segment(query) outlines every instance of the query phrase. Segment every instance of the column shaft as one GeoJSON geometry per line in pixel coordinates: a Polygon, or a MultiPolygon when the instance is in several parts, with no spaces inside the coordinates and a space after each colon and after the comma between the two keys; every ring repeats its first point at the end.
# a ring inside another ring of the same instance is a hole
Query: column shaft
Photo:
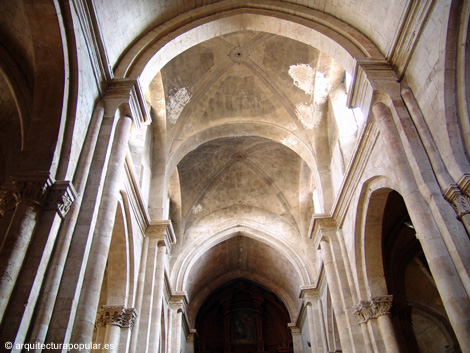
{"type": "Polygon", "coordinates": [[[330,288],[331,297],[335,314],[337,318],[337,324],[342,346],[345,350],[351,349],[354,352],[351,342],[349,331],[347,325],[347,320],[345,311],[341,296],[342,291],[340,289],[337,277],[329,242],[321,239],[321,252],[328,285],[330,288]]]}
{"type": "Polygon", "coordinates": [[[308,324],[310,335],[311,343],[311,345],[310,349],[312,353],[318,353],[320,352],[318,343],[320,339],[320,337],[318,337],[316,328],[314,311],[312,305],[312,303],[307,303],[306,307],[307,311],[308,324]]]}
{"type": "Polygon", "coordinates": [[[37,224],[48,189],[52,182],[51,178],[47,175],[36,181],[13,181],[11,184],[15,197],[18,201],[16,207],[0,250],[0,323],[4,322],[3,321],[6,309],[16,283],[37,224]]]}
{"type": "Polygon", "coordinates": [[[132,342],[136,346],[136,351],[144,353],[149,351],[150,333],[150,329],[152,322],[153,301],[155,285],[155,278],[158,243],[158,239],[145,237],[148,245],[146,266],[145,267],[145,280],[143,284],[143,290],[141,304],[141,308],[138,323],[139,321],[138,330],[134,333],[139,338],[132,342]]]}
{"type": "Polygon", "coordinates": [[[294,324],[289,324],[289,326],[291,330],[293,341],[293,347],[294,353],[303,353],[303,349],[301,335],[300,329],[294,326],[291,326],[294,324]]]}
{"type": "Polygon", "coordinates": [[[391,321],[390,314],[382,315],[377,318],[377,320],[380,330],[386,349],[386,353],[400,353],[400,349],[398,343],[395,333],[395,331],[391,321]]]}
{"type": "Polygon", "coordinates": [[[53,308],[58,294],[60,282],[64,269],[67,256],[72,239],[72,235],[76,225],[83,198],[83,195],[91,166],[100,131],[100,127],[103,121],[104,111],[103,107],[98,107],[93,115],[82,152],[79,159],[73,183],[76,188],[77,197],[71,206],[68,214],[60,230],[55,248],[52,252],[52,257],[41,292],[37,307],[31,325],[31,332],[28,339],[30,343],[38,342],[43,343],[46,337],[47,331],[52,315],[53,308]]]}
{"type": "Polygon", "coordinates": [[[170,346],[168,352],[180,352],[181,345],[182,323],[182,315],[183,315],[182,311],[179,307],[175,309],[172,309],[171,314],[170,330],[169,335],[170,346]]]}
{"type": "Polygon", "coordinates": [[[136,309],[139,314],[139,316],[135,323],[131,338],[129,353],[135,353],[138,341],[140,326],[143,314],[143,305],[145,282],[146,267],[148,256],[149,238],[145,237],[143,244],[141,260],[139,270],[139,274],[137,286],[136,297],[136,309]]]}
{"type": "Polygon", "coordinates": [[[161,318],[162,312],[162,305],[164,285],[165,256],[166,252],[166,247],[163,241],[159,241],[158,245],[157,258],[155,280],[155,284],[153,302],[152,318],[152,322],[150,332],[151,332],[150,336],[149,349],[150,353],[157,353],[160,339],[161,318]]]}
{"type": "Polygon", "coordinates": [[[1,332],[0,337],[6,341],[10,341],[14,343],[14,347],[25,342],[26,335],[28,331],[44,278],[56,240],[59,228],[74,198],[74,194],[73,187],[67,182],[56,182],[51,188],[32,241],[28,250],[28,255],[25,259],[22,270],[19,275],[17,283],[13,292],[14,301],[10,304],[6,312],[7,314],[1,332]]]}
{"type": "Polygon", "coordinates": [[[103,349],[103,352],[108,353],[114,353],[118,352],[120,335],[121,333],[121,329],[119,326],[111,324],[107,324],[109,325],[106,325],[106,330],[104,342],[105,344],[105,349],[103,349]]]}
{"type": "Polygon", "coordinates": [[[40,342],[56,343],[58,342],[69,343],[77,311],[77,306],[83,284],[83,280],[87,266],[93,234],[97,222],[101,204],[101,196],[103,191],[116,129],[116,116],[114,115],[104,117],[99,132],[99,136],[90,171],[87,177],[85,192],[83,196],[83,200],[74,229],[68,228],[66,229],[74,234],[69,233],[62,235],[66,238],[70,236],[70,246],[68,250],[66,246],[67,239],[61,238],[65,252],[57,253],[58,261],[52,273],[49,281],[44,289],[48,298],[41,307],[38,318],[35,323],[31,340],[37,337],[40,342]],[[65,262],[63,270],[59,267],[65,262]],[[54,291],[58,286],[57,296],[54,291]]]}
{"type": "Polygon", "coordinates": [[[124,173],[124,163],[127,150],[130,130],[132,123],[131,117],[123,116],[118,122],[108,167],[97,224],[94,232],[94,236],[86,271],[74,326],[74,331],[71,338],[71,343],[91,343],[95,317],[97,310],[101,289],[104,272],[106,266],[114,223],[116,209],[120,195],[120,190],[124,173]]]}

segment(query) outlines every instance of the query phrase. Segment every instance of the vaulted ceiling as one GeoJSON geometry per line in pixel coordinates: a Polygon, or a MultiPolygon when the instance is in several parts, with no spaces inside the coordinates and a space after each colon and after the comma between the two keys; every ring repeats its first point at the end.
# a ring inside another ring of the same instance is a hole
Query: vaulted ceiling
{"type": "Polygon", "coordinates": [[[196,45],[178,55],[166,64],[150,85],[149,97],[152,102],[154,121],[158,121],[154,133],[167,137],[165,144],[154,145],[154,154],[167,161],[167,173],[173,173],[169,184],[170,214],[183,253],[177,258],[188,259],[183,288],[197,308],[215,286],[238,277],[261,281],[283,299],[291,312],[295,311],[298,288],[311,280],[294,256],[301,256],[314,210],[314,194],[319,193],[325,200],[321,206],[332,203],[332,164],[333,148],[338,138],[337,120],[334,115],[333,97],[339,89],[345,97],[345,70],[335,61],[317,49],[295,40],[270,33],[243,30],[219,36],[196,45]],[[200,251],[199,244],[208,244],[200,251]]]}
{"type": "Polygon", "coordinates": [[[181,157],[177,164],[181,197],[181,228],[185,238],[189,233],[213,230],[215,224],[243,222],[261,224],[271,231],[296,236],[305,235],[308,215],[312,210],[312,192],[315,187],[315,173],[329,167],[331,156],[328,140],[328,96],[331,90],[344,83],[344,70],[333,60],[312,47],[291,39],[263,32],[241,31],[214,38],[188,49],[169,62],[156,79],[162,82],[166,104],[166,123],[168,158],[178,154],[184,144],[196,136],[203,135],[202,142],[193,141],[193,150],[181,157]],[[279,131],[288,132],[290,138],[280,137],[279,131]]]}

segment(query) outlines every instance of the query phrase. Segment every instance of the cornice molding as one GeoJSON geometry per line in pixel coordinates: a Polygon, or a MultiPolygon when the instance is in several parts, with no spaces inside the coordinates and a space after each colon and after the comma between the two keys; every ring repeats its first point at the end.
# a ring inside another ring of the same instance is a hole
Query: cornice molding
{"type": "Polygon", "coordinates": [[[151,117],[149,107],[145,99],[143,91],[138,78],[127,78],[125,79],[113,79],[109,84],[104,97],[105,107],[105,114],[111,115],[113,116],[116,110],[120,109],[122,114],[126,115],[132,118],[134,125],[138,128],[144,125],[149,125],[151,122],[151,117]]]}
{"type": "Polygon", "coordinates": [[[151,222],[147,228],[146,233],[146,237],[153,238],[163,242],[169,252],[171,249],[171,245],[176,244],[176,239],[171,220],[163,220],[156,222],[151,222]]]}

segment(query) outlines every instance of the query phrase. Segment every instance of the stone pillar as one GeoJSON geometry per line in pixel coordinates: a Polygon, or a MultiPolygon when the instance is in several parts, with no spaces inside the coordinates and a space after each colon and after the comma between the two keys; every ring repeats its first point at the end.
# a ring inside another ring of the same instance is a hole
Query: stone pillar
{"type": "Polygon", "coordinates": [[[168,339],[169,343],[168,352],[180,352],[181,346],[181,338],[183,326],[183,313],[187,304],[187,298],[185,292],[176,292],[170,299],[170,306],[171,312],[169,326],[169,330],[168,339]]]}
{"type": "MultiPolygon", "coordinates": [[[[458,257],[454,250],[450,252],[434,220],[428,213],[418,211],[410,214],[422,247],[445,308],[463,352],[470,352],[470,310],[470,301],[459,273],[455,267],[460,265],[458,257]]],[[[397,177],[405,183],[404,188],[410,192],[406,198],[408,202],[418,207],[427,203],[419,192],[407,184],[406,180],[414,179],[402,151],[403,149],[389,109],[382,103],[377,103],[371,108],[379,124],[381,133],[386,143],[393,152],[389,154],[396,169],[397,177]]],[[[468,274],[462,273],[463,278],[468,274]]]]}
{"type": "Polygon", "coordinates": [[[126,351],[125,347],[119,347],[120,336],[122,330],[132,330],[137,315],[134,308],[127,308],[121,305],[113,306],[103,305],[99,312],[99,317],[96,325],[100,327],[104,332],[104,337],[101,347],[101,352],[112,353],[122,351],[126,351]]]}
{"type": "Polygon", "coordinates": [[[4,183],[3,188],[8,190],[12,194],[16,200],[16,207],[0,250],[0,323],[3,322],[3,318],[23,263],[39,218],[42,207],[47,195],[48,190],[53,183],[51,176],[47,173],[41,174],[39,173],[35,175],[26,175],[16,176],[12,181],[4,183]]]}
{"type": "Polygon", "coordinates": [[[317,332],[318,331],[315,322],[315,316],[312,304],[312,302],[308,302],[306,305],[308,323],[309,331],[310,335],[311,345],[310,349],[312,353],[321,353],[322,351],[318,344],[319,342],[320,337],[318,337],[317,332]]]}
{"type": "Polygon", "coordinates": [[[353,307],[354,315],[361,326],[364,336],[367,337],[370,344],[370,352],[385,352],[385,346],[376,320],[370,320],[375,318],[373,314],[370,301],[366,300],[362,300],[353,307]]]}
{"type": "Polygon", "coordinates": [[[371,298],[371,305],[373,312],[374,317],[376,317],[385,346],[387,352],[400,353],[400,349],[398,343],[395,331],[391,319],[391,310],[393,297],[391,295],[385,296],[371,298]]]}
{"type": "Polygon", "coordinates": [[[145,272],[142,293],[141,306],[138,324],[138,331],[136,331],[134,335],[138,337],[138,339],[132,339],[131,347],[136,347],[134,352],[148,352],[149,347],[150,331],[152,320],[153,301],[155,285],[155,278],[158,243],[158,239],[146,237],[145,240],[145,244],[147,244],[147,258],[145,266],[143,270],[145,272]]]}
{"type": "Polygon", "coordinates": [[[456,186],[453,181],[440,155],[436,144],[431,134],[417,102],[412,92],[409,88],[402,88],[401,93],[404,101],[408,109],[422,141],[436,177],[441,189],[445,190],[444,196],[451,204],[455,210],[457,217],[463,224],[468,235],[470,235],[470,207],[469,194],[465,192],[465,184],[469,184],[470,180],[468,174],[464,174],[456,186]]]}
{"type": "Polygon", "coordinates": [[[291,331],[293,340],[293,349],[294,353],[303,353],[303,349],[301,336],[301,332],[299,328],[294,325],[296,324],[290,323],[288,325],[291,331]]]}
{"type": "Polygon", "coordinates": [[[84,190],[86,185],[99,135],[104,113],[102,102],[98,102],[89,127],[84,146],[81,153],[73,181],[76,188],[76,197],[61,227],[46,275],[31,325],[29,337],[31,343],[40,342],[44,342],[52,315],[52,311],[56,300],[59,289],[60,280],[62,276],[73,233],[82,203],[84,190]]]}
{"type": "Polygon", "coordinates": [[[324,269],[326,276],[328,285],[330,288],[331,297],[336,318],[337,318],[337,324],[341,342],[341,346],[346,350],[350,349],[354,351],[348,327],[348,321],[343,302],[342,295],[338,278],[337,278],[333,255],[331,250],[329,241],[324,237],[321,238],[320,245],[321,253],[324,265],[324,269]]]}
{"type": "Polygon", "coordinates": [[[329,351],[326,328],[323,314],[321,298],[317,289],[312,286],[306,286],[301,288],[301,297],[303,300],[307,311],[307,315],[309,326],[310,337],[312,341],[312,345],[311,348],[312,352],[324,353],[328,353],[329,351]]]}
{"type": "Polygon", "coordinates": [[[301,287],[301,293],[300,295],[303,300],[307,314],[307,319],[309,330],[311,342],[311,352],[316,353],[323,353],[328,352],[327,344],[325,344],[326,338],[324,340],[323,335],[327,333],[322,332],[321,322],[324,320],[320,316],[316,314],[317,303],[320,303],[320,297],[317,292],[317,289],[312,286],[301,287]]]}
{"type": "Polygon", "coordinates": [[[115,216],[116,209],[120,195],[120,190],[124,173],[124,163],[127,150],[130,130],[132,123],[132,119],[127,116],[122,116],[117,125],[107,173],[102,198],[97,224],[94,232],[94,236],[79,302],[77,310],[77,314],[74,326],[74,331],[71,338],[71,343],[78,343],[89,344],[92,339],[94,317],[98,306],[103,278],[108,256],[115,216]]]}
{"type": "Polygon", "coordinates": [[[366,323],[368,325],[371,336],[375,338],[375,342],[372,343],[376,351],[382,352],[383,351],[393,353],[400,353],[399,345],[391,319],[391,310],[393,297],[390,295],[385,296],[371,298],[369,301],[360,301],[354,308],[354,313],[357,320],[362,324],[366,323]]]}
{"type": "Polygon", "coordinates": [[[320,297],[319,297],[317,302],[316,303],[319,318],[321,334],[321,340],[323,344],[324,350],[325,352],[329,352],[328,342],[327,337],[327,329],[325,323],[325,317],[323,311],[322,302],[320,297]]]}
{"type": "Polygon", "coordinates": [[[153,223],[147,228],[146,235],[147,252],[145,269],[145,273],[140,275],[146,277],[142,287],[141,304],[141,314],[138,326],[138,330],[132,339],[131,352],[137,350],[140,352],[157,352],[160,340],[162,308],[165,278],[164,274],[166,259],[166,255],[171,249],[171,245],[175,243],[176,241],[171,221],[162,221],[153,223]]]}
{"type": "Polygon", "coordinates": [[[452,184],[447,188],[444,195],[446,199],[450,202],[454,209],[456,213],[457,217],[463,224],[465,228],[468,236],[470,233],[470,196],[469,192],[470,184],[470,175],[463,176],[464,181],[459,183],[460,185],[452,184]],[[459,186],[462,184],[466,186],[459,186]]]}
{"type": "Polygon", "coordinates": [[[15,299],[10,305],[7,310],[0,336],[5,341],[10,341],[14,343],[14,347],[25,342],[26,335],[30,326],[33,314],[50,260],[56,241],[59,228],[69,209],[75,197],[75,192],[70,182],[58,181],[51,187],[46,200],[32,241],[28,250],[28,255],[24,262],[23,268],[18,278],[18,282],[13,292],[13,296],[15,299]]]}
{"type": "Polygon", "coordinates": [[[159,223],[151,224],[147,231],[147,236],[158,238],[158,245],[155,276],[154,293],[153,299],[152,318],[150,330],[149,352],[152,353],[157,352],[160,341],[162,308],[162,303],[164,291],[164,278],[166,255],[169,250],[170,244],[175,242],[171,240],[175,239],[170,221],[166,221],[159,223]]]}
{"type": "MultiPolygon", "coordinates": [[[[134,325],[133,334],[132,332],[129,353],[135,353],[138,341],[139,336],[140,326],[143,314],[143,302],[146,282],[145,281],[147,263],[148,261],[149,239],[146,237],[143,242],[141,260],[140,262],[138,280],[136,294],[136,308],[140,314],[134,325]]],[[[139,351],[143,353],[143,350],[139,351]]]]}
{"type": "Polygon", "coordinates": [[[103,310],[101,309],[97,312],[96,319],[94,329],[93,344],[95,345],[93,349],[90,351],[93,353],[101,353],[102,351],[102,347],[104,347],[106,331],[106,323],[104,319],[103,310]]]}
{"type": "MultiPolygon", "coordinates": [[[[79,178],[86,182],[79,213],[73,213],[76,218],[69,227],[67,238],[73,230],[64,269],[60,268],[63,262],[58,260],[57,269],[53,272],[62,276],[52,278],[47,289],[50,293],[47,302],[48,306],[40,315],[34,334],[47,343],[57,342],[70,343],[72,332],[82,332],[82,328],[77,328],[77,319],[79,311],[83,312],[82,307],[78,308],[79,302],[84,297],[84,277],[89,268],[89,260],[94,256],[90,252],[92,241],[100,237],[94,237],[103,217],[100,216],[102,204],[106,203],[107,195],[105,188],[107,183],[108,175],[114,167],[110,162],[114,145],[121,143],[119,136],[115,133],[119,118],[123,115],[132,116],[134,124],[138,125],[149,121],[148,109],[137,79],[113,79],[109,84],[103,101],[104,110],[94,153],[85,149],[84,154],[93,153],[93,158],[88,159],[91,164],[89,172],[79,178]],[[59,281],[58,294],[54,293],[56,285],[53,281],[59,281]],[[53,304],[51,298],[55,300],[53,304]]],[[[97,307],[87,313],[88,322],[93,321],[91,311],[96,313],[97,307]]],[[[102,113],[97,113],[99,122],[102,113]]],[[[86,330],[89,335],[90,326],[86,330]]]]}

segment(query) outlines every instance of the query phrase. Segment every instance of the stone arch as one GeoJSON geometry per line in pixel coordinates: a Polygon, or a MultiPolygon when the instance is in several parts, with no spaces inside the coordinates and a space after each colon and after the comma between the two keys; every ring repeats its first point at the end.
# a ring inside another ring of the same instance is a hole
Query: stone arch
{"type": "Polygon", "coordinates": [[[360,298],[364,299],[368,299],[371,295],[375,296],[386,295],[386,286],[382,262],[382,228],[381,230],[383,216],[388,194],[394,189],[394,186],[389,178],[382,176],[373,176],[365,181],[362,187],[357,207],[357,214],[355,228],[355,259],[356,269],[355,273],[357,285],[357,292],[360,298]],[[373,251],[374,248],[379,248],[381,251],[373,251]]]}
{"type": "Polygon", "coordinates": [[[26,15],[31,31],[34,55],[33,92],[33,100],[31,106],[31,119],[26,136],[21,158],[21,167],[23,172],[46,170],[55,174],[63,141],[63,133],[65,126],[69,94],[68,43],[62,10],[57,2],[46,2],[34,8],[34,11],[27,11],[26,15]]]}
{"type": "MultiPolygon", "coordinates": [[[[301,258],[287,242],[280,240],[273,235],[255,228],[246,224],[236,224],[224,227],[207,236],[203,242],[199,238],[200,246],[194,246],[194,241],[184,249],[183,249],[176,260],[171,272],[171,282],[176,291],[181,291],[185,290],[192,268],[206,253],[216,246],[226,241],[239,236],[251,239],[274,249],[285,261],[291,265],[295,272],[292,274],[293,278],[286,279],[287,282],[295,282],[295,295],[288,293],[280,287],[276,286],[274,282],[265,280],[258,276],[250,279],[262,284],[272,291],[282,299],[292,317],[294,317],[297,309],[297,290],[300,290],[300,286],[310,284],[312,281],[311,276],[301,258]]],[[[234,278],[231,274],[224,277],[223,275],[217,282],[219,285],[234,278]]],[[[200,304],[205,296],[203,295],[195,301],[200,304]]],[[[240,272],[237,276],[242,277],[247,274],[240,272]]]]}
{"type": "Polygon", "coordinates": [[[465,157],[465,154],[470,155],[470,116],[469,109],[470,90],[468,89],[470,82],[470,48],[467,43],[470,39],[470,5],[469,1],[463,0],[453,0],[450,7],[449,18],[449,22],[445,36],[445,67],[442,91],[443,95],[446,121],[448,129],[453,126],[455,130],[451,130],[447,131],[449,142],[451,146],[452,152],[449,156],[456,160],[457,166],[457,170],[460,175],[466,171],[458,169],[468,167],[468,161],[465,157]]]}
{"type": "Polygon", "coordinates": [[[295,318],[297,308],[296,304],[286,291],[276,286],[274,282],[268,280],[262,276],[254,276],[244,272],[237,272],[235,273],[231,273],[224,276],[211,283],[211,285],[205,288],[204,292],[199,293],[190,304],[188,310],[188,319],[190,327],[194,327],[197,314],[200,308],[213,291],[230,281],[243,278],[269,289],[279,298],[286,307],[293,322],[295,318]]]}
{"type": "Polygon", "coordinates": [[[178,257],[172,270],[171,281],[177,291],[184,290],[184,283],[188,274],[188,270],[194,263],[198,259],[203,256],[205,252],[214,246],[237,235],[239,232],[243,232],[246,237],[248,237],[272,247],[278,251],[290,261],[296,269],[302,285],[308,285],[311,281],[310,276],[301,258],[288,243],[278,239],[275,235],[267,233],[267,231],[254,228],[248,224],[234,224],[219,229],[205,237],[205,243],[200,246],[196,247],[191,244],[182,251],[178,257]]]}
{"type": "Polygon", "coordinates": [[[265,138],[281,144],[290,149],[301,157],[307,164],[312,171],[316,170],[315,156],[309,153],[309,149],[305,142],[301,140],[298,136],[281,127],[277,126],[254,122],[250,123],[244,123],[236,124],[228,124],[220,125],[203,130],[192,136],[185,141],[172,152],[168,161],[167,174],[172,173],[174,169],[187,153],[195,149],[203,144],[212,140],[227,137],[256,136],[265,138]]]}
{"type": "Polygon", "coordinates": [[[144,88],[148,86],[151,80],[162,67],[174,57],[183,51],[202,42],[217,36],[245,29],[284,35],[318,48],[337,61],[351,73],[355,58],[370,57],[383,57],[374,44],[356,29],[330,15],[318,11],[310,10],[293,5],[273,2],[254,5],[247,2],[226,2],[221,4],[206,6],[203,10],[197,9],[175,18],[147,33],[132,47],[123,55],[115,71],[117,77],[140,77],[144,88]]]}
{"type": "MultiPolygon", "coordinates": [[[[255,5],[249,2],[225,2],[205,6],[176,17],[146,33],[122,56],[115,70],[116,77],[138,77],[145,91],[162,67],[182,52],[198,44],[218,36],[239,31],[244,29],[281,35],[299,41],[316,48],[338,62],[348,71],[352,73],[356,58],[382,58],[382,54],[368,38],[351,26],[323,12],[280,2],[262,2],[255,5]]],[[[319,170],[311,152],[304,158],[312,171],[319,191],[319,204],[329,208],[331,195],[329,176],[319,170]]],[[[179,161],[185,154],[181,153],[176,158],[172,156],[165,170],[165,180],[158,189],[156,199],[164,207],[170,176],[179,161]]],[[[300,140],[295,136],[295,141],[300,140]]]]}
{"type": "Polygon", "coordinates": [[[296,153],[306,164],[311,171],[319,192],[319,200],[323,201],[322,186],[325,182],[328,186],[328,182],[317,167],[316,158],[305,141],[295,134],[279,126],[256,122],[242,123],[217,125],[201,131],[188,138],[173,151],[171,153],[167,161],[167,165],[164,184],[166,190],[173,172],[179,163],[184,157],[189,152],[208,142],[221,138],[232,137],[257,136],[279,143],[296,153]]]}
{"type": "Polygon", "coordinates": [[[29,83],[25,74],[15,59],[4,47],[0,46],[0,73],[3,81],[9,89],[10,92],[16,106],[20,125],[21,149],[24,147],[26,136],[30,122],[31,116],[32,92],[29,83]]]}

